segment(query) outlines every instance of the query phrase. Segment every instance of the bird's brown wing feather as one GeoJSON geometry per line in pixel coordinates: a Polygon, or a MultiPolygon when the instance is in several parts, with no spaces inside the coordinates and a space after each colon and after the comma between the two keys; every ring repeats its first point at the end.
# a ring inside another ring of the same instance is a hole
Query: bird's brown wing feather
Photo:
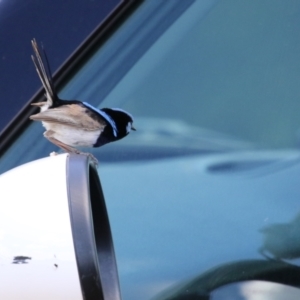
{"type": "Polygon", "coordinates": [[[72,127],[81,128],[88,131],[99,130],[103,129],[106,125],[105,121],[101,122],[98,120],[93,119],[90,115],[86,113],[86,108],[75,104],[71,104],[69,105],[65,105],[55,108],[49,109],[43,112],[30,116],[30,119],[36,121],[48,122],[53,123],[67,125],[72,127]]]}

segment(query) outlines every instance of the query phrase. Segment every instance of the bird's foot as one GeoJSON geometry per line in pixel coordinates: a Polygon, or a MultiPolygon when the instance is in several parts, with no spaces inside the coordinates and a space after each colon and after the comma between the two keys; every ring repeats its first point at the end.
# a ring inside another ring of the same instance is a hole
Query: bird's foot
{"type": "Polygon", "coordinates": [[[84,155],[88,157],[89,157],[96,167],[98,166],[98,161],[91,153],[85,152],[76,151],[76,154],[79,154],[84,155]]]}

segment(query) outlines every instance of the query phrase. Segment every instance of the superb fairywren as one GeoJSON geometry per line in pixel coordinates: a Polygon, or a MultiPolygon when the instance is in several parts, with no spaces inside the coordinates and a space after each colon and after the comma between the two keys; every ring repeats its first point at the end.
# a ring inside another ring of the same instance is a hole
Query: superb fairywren
{"type": "Polygon", "coordinates": [[[82,153],[75,147],[99,147],[107,143],[119,140],[129,134],[131,130],[136,130],[133,126],[133,117],[124,110],[116,108],[108,108],[98,109],[87,103],[76,100],[63,100],[58,97],[54,86],[48,60],[45,51],[41,52],[35,39],[32,39],[32,45],[35,55],[31,56],[37,72],[45,90],[47,102],[32,103],[32,105],[40,107],[40,113],[30,116],[30,120],[41,121],[46,130],[43,135],[52,143],[69,153],[82,153]]]}

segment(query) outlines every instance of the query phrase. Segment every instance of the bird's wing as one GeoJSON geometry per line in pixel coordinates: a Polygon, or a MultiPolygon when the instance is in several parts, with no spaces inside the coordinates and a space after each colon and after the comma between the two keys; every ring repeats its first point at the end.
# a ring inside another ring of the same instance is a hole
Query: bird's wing
{"type": "Polygon", "coordinates": [[[56,94],[51,74],[51,72],[48,60],[45,52],[43,48],[42,47],[43,52],[41,52],[35,39],[31,41],[34,52],[35,55],[31,56],[37,72],[40,79],[46,92],[47,102],[49,106],[50,108],[54,102],[57,100],[57,94],[56,94]]]}
{"type": "Polygon", "coordinates": [[[50,109],[31,116],[30,117],[31,120],[38,121],[61,124],[77,128],[80,128],[89,131],[99,130],[103,130],[107,123],[105,121],[98,118],[94,118],[91,114],[87,113],[87,109],[85,107],[75,104],[71,104],[69,105],[65,105],[50,109]]]}

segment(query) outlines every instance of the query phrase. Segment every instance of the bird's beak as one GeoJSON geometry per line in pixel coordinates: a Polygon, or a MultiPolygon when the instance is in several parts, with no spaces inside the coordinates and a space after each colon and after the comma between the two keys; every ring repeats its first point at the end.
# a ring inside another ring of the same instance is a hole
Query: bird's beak
{"type": "Polygon", "coordinates": [[[131,130],[136,131],[136,129],[132,126],[131,125],[131,130]]]}

